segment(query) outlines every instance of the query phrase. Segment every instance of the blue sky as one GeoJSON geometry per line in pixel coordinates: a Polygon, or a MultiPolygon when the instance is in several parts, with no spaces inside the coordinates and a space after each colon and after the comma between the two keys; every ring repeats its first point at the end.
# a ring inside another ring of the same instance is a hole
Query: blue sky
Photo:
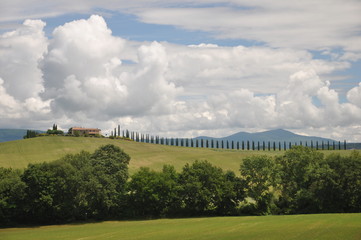
{"type": "Polygon", "coordinates": [[[58,0],[44,4],[41,0],[27,1],[5,1],[0,4],[0,56],[4,59],[0,63],[0,111],[3,117],[0,123],[1,127],[48,128],[54,121],[65,129],[75,125],[100,127],[106,132],[118,124],[132,130],[168,136],[226,135],[239,131],[259,131],[277,128],[284,128],[301,134],[316,135],[342,140],[361,141],[361,17],[361,3],[356,0],[285,1],[247,0],[216,1],[212,0],[192,1],[78,1],[58,0]]]}

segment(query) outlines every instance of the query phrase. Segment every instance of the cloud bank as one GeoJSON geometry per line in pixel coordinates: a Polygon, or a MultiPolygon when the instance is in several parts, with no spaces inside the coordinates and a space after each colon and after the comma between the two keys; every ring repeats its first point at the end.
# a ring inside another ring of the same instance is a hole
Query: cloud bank
{"type": "Polygon", "coordinates": [[[119,124],[124,128],[145,132],[150,132],[165,136],[195,136],[204,133],[214,135],[220,133],[224,135],[244,128],[258,130],[276,128],[294,129],[298,132],[354,141],[361,141],[361,124],[361,85],[353,87],[347,92],[345,101],[341,101],[338,91],[327,76],[351,66],[347,59],[322,60],[316,59],[308,50],[270,47],[225,47],[209,44],[185,46],[162,42],[133,42],[113,35],[103,18],[94,14],[88,19],[76,20],[57,27],[49,38],[44,35],[45,22],[38,20],[27,20],[17,29],[0,35],[0,101],[1,125],[7,127],[48,127],[54,122],[65,129],[74,125],[91,126],[110,129],[119,124]]]}

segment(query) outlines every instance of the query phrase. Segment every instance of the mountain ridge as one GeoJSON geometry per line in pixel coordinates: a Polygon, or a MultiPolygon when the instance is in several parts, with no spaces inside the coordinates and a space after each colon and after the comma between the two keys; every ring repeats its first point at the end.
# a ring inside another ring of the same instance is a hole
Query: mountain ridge
{"type": "Polygon", "coordinates": [[[196,139],[212,139],[216,140],[237,141],[247,141],[264,142],[262,141],[269,142],[288,142],[297,143],[304,142],[311,143],[311,141],[315,142],[317,141],[322,142],[339,142],[332,139],[319,137],[315,136],[308,136],[296,134],[290,131],[282,129],[275,129],[266,131],[253,133],[245,132],[240,132],[224,137],[218,138],[214,137],[202,136],[196,137],[196,139]]]}

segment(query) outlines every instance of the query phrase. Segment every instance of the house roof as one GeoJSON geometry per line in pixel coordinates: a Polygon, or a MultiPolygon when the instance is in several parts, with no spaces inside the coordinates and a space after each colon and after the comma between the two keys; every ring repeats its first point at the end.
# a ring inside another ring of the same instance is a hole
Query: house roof
{"type": "Polygon", "coordinates": [[[100,129],[96,128],[87,128],[77,127],[73,127],[72,130],[74,131],[81,130],[85,131],[83,130],[94,131],[100,131],[100,129]]]}

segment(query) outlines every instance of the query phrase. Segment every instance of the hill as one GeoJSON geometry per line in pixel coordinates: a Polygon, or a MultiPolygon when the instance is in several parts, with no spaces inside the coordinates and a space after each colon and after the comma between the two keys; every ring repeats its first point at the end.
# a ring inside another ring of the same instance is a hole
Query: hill
{"type": "MultiPolygon", "coordinates": [[[[164,164],[174,165],[178,171],[187,163],[191,163],[196,160],[207,160],[213,164],[227,170],[231,170],[238,174],[240,164],[243,158],[253,155],[265,154],[273,156],[283,154],[283,151],[249,151],[218,149],[196,148],[170,146],[114,139],[101,138],[71,137],[53,136],[47,136],[0,143],[0,167],[24,168],[30,163],[48,162],[56,160],[70,153],[78,153],[83,150],[91,152],[103,145],[112,144],[118,146],[132,157],[129,167],[131,173],[142,167],[149,167],[155,170],[161,170],[164,164]]],[[[349,151],[324,151],[325,155],[335,152],[342,154],[349,154],[349,151]]]]}
{"type": "MultiPolygon", "coordinates": [[[[130,169],[131,172],[136,170],[140,167],[149,167],[156,170],[160,170],[164,164],[170,164],[175,166],[179,171],[186,163],[190,163],[196,160],[207,160],[213,164],[227,170],[232,170],[238,173],[240,163],[244,157],[261,153],[256,151],[243,151],[215,149],[178,147],[135,142],[131,141],[103,138],[70,137],[52,136],[47,136],[0,143],[0,166],[5,167],[20,168],[24,168],[30,163],[35,163],[47,161],[54,161],[69,153],[78,153],[83,150],[92,152],[99,147],[106,144],[113,144],[120,147],[131,156],[130,169]]],[[[273,155],[281,154],[282,152],[277,151],[266,153],[273,155]]]]}
{"type": "Polygon", "coordinates": [[[0,142],[3,142],[16,140],[23,139],[23,136],[26,135],[26,131],[28,130],[22,129],[0,129],[0,142]]]}
{"type": "Polygon", "coordinates": [[[303,143],[307,142],[309,145],[313,140],[314,144],[317,140],[319,143],[328,141],[332,142],[336,140],[312,136],[305,136],[296,134],[286,130],[281,129],[277,129],[268,131],[253,133],[243,132],[239,132],[226,137],[220,138],[216,138],[205,136],[196,137],[199,139],[213,139],[217,140],[236,141],[245,141],[264,142],[262,141],[269,142],[285,142],[283,141],[294,143],[299,143],[302,141],[303,143]]]}
{"type": "MultiPolygon", "coordinates": [[[[25,129],[0,129],[0,142],[12,141],[17,140],[23,139],[23,136],[26,135],[27,130],[25,129]]],[[[38,130],[34,130],[38,132],[44,132],[39,130],[38,130]]]]}

